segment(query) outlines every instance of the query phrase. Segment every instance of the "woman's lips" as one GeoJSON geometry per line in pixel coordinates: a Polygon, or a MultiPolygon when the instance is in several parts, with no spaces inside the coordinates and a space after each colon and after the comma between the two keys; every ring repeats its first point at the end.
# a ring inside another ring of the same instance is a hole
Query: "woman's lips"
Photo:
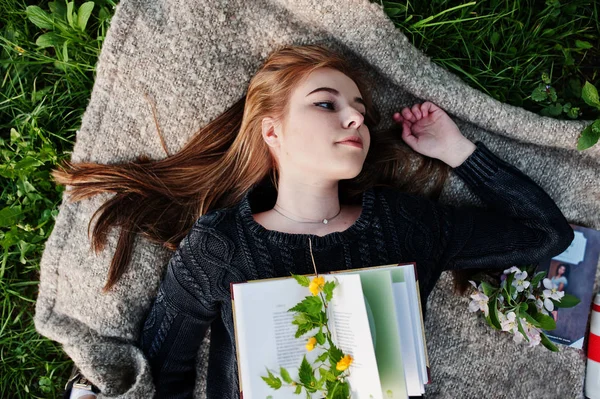
{"type": "Polygon", "coordinates": [[[338,144],[348,145],[351,146],[355,147],[360,148],[362,149],[363,147],[362,143],[355,141],[344,141],[342,142],[338,142],[338,144]]]}

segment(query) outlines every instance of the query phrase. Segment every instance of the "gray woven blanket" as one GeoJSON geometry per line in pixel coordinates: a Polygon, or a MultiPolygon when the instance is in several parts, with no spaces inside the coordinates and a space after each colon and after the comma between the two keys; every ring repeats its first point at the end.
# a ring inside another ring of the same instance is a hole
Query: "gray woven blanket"
{"type": "MultiPolygon", "coordinates": [[[[71,160],[111,163],[133,159],[143,153],[154,159],[165,157],[146,95],[156,104],[157,117],[170,154],[179,150],[194,132],[225,110],[243,95],[251,77],[272,49],[285,44],[325,43],[364,66],[373,80],[373,96],[384,117],[383,127],[390,124],[392,112],[428,99],[448,111],[466,137],[484,142],[491,150],[529,175],[551,195],[570,222],[600,229],[600,145],[581,154],[575,149],[578,133],[588,123],[581,121],[558,121],[503,104],[467,86],[460,79],[436,65],[412,45],[385,15],[380,5],[364,0],[144,0],[124,0],[118,5],[97,66],[97,79],[78,134],[71,160]]],[[[101,292],[116,242],[116,233],[109,236],[109,248],[96,256],[91,250],[86,228],[93,212],[109,197],[100,196],[78,203],[63,203],[41,261],[41,280],[35,319],[38,332],[63,344],[66,352],[92,381],[101,388],[103,398],[150,398],[154,390],[148,364],[135,343],[171,253],[139,237],[129,270],[114,290],[106,294],[101,292]]],[[[491,330],[480,318],[468,311],[469,297],[457,297],[451,293],[451,275],[443,274],[427,304],[426,336],[433,382],[426,389],[426,398],[582,398],[586,356],[580,350],[562,347],[560,353],[515,344],[508,334],[491,330]]],[[[481,206],[477,198],[453,175],[445,186],[441,202],[481,206]]],[[[204,397],[206,345],[200,350],[196,397],[204,397]]]]}

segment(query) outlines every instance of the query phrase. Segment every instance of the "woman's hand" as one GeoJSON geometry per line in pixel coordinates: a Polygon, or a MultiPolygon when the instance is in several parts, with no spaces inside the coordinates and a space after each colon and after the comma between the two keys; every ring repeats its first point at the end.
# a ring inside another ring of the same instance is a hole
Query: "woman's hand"
{"type": "Polygon", "coordinates": [[[412,149],[421,154],[430,157],[439,159],[454,168],[463,163],[475,149],[476,147],[471,141],[464,137],[456,125],[446,112],[433,103],[427,101],[422,104],[415,104],[410,108],[406,107],[402,109],[401,113],[394,113],[393,118],[396,123],[401,123],[403,127],[402,138],[412,149]]]}

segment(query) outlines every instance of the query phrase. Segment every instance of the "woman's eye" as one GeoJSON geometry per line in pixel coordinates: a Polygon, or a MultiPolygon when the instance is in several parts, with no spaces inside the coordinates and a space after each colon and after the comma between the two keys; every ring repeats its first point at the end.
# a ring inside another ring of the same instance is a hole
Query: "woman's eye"
{"type": "MultiPolygon", "coordinates": [[[[335,104],[332,102],[318,102],[313,104],[319,107],[328,109],[335,110],[335,104]],[[332,108],[322,107],[320,106],[323,104],[324,104],[331,107],[332,108]]],[[[366,117],[366,113],[362,113],[360,114],[364,117],[366,117]]]]}
{"type": "Polygon", "coordinates": [[[329,102],[318,102],[313,104],[319,107],[333,110],[335,109],[334,104],[335,103],[329,102]],[[331,108],[321,107],[322,104],[327,104],[325,105],[331,106],[331,108]]]}

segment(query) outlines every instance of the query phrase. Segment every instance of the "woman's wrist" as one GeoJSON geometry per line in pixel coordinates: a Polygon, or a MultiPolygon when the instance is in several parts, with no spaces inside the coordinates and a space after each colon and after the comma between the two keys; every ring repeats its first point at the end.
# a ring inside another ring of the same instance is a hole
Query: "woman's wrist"
{"type": "Polygon", "coordinates": [[[443,162],[447,164],[453,168],[460,166],[476,149],[476,145],[469,140],[465,138],[465,139],[455,143],[454,145],[450,146],[442,158],[440,158],[443,162]]]}

